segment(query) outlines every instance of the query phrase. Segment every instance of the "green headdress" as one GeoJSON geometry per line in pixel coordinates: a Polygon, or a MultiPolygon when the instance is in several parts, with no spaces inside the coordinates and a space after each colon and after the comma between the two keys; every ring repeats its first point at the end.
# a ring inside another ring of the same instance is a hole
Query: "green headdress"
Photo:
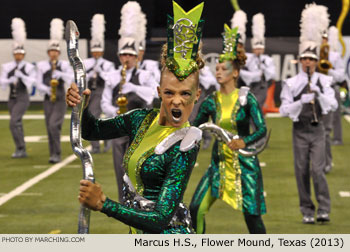
{"type": "Polygon", "coordinates": [[[237,55],[237,45],[240,35],[238,32],[238,27],[236,27],[232,29],[226,24],[224,26],[223,41],[223,53],[220,55],[219,60],[220,64],[222,62],[236,59],[237,55]]]}
{"type": "Polygon", "coordinates": [[[204,3],[199,4],[188,12],[185,12],[177,3],[173,1],[173,6],[174,18],[168,15],[167,24],[167,36],[168,40],[167,45],[168,47],[166,65],[169,70],[181,81],[187,78],[192,73],[198,70],[198,66],[195,60],[198,50],[204,24],[204,20],[200,20],[203,9],[204,3]]]}

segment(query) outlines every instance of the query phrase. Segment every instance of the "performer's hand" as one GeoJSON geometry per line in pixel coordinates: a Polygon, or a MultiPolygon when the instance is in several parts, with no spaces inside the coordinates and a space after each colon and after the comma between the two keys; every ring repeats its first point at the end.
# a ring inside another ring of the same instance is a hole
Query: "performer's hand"
{"type": "Polygon", "coordinates": [[[14,74],[14,76],[18,78],[22,78],[24,75],[22,71],[18,70],[16,70],[14,74]]]}
{"type": "MultiPolygon", "coordinates": [[[[66,104],[70,107],[74,107],[82,101],[81,97],[79,94],[79,90],[76,84],[74,83],[72,83],[70,88],[68,88],[66,95],[66,104]]],[[[88,88],[83,91],[83,95],[86,95],[86,100],[84,109],[85,108],[86,108],[89,102],[89,100],[91,92],[88,88]]]]}
{"type": "Polygon", "coordinates": [[[246,144],[245,146],[245,143],[243,139],[232,139],[234,140],[230,140],[232,141],[228,143],[228,147],[232,150],[236,150],[245,148],[246,144]]]}
{"type": "Polygon", "coordinates": [[[311,93],[307,94],[303,94],[300,99],[301,103],[305,104],[309,103],[313,100],[314,100],[315,97],[315,93],[311,93]]]}
{"type": "Polygon", "coordinates": [[[128,82],[122,85],[122,90],[121,90],[123,94],[127,94],[131,92],[136,92],[138,87],[138,86],[130,82],[128,82]]]}
{"type": "Polygon", "coordinates": [[[81,180],[80,183],[80,190],[78,198],[81,204],[82,204],[86,207],[91,209],[95,211],[99,211],[101,210],[106,199],[106,197],[102,191],[102,190],[101,186],[97,183],[95,184],[90,181],[86,180],[81,180]]]}
{"type": "Polygon", "coordinates": [[[312,91],[319,95],[321,94],[321,92],[320,88],[316,85],[311,87],[311,91],[312,91]]]}
{"type": "Polygon", "coordinates": [[[11,76],[9,79],[9,83],[13,84],[18,82],[18,78],[14,76],[11,76]]]}

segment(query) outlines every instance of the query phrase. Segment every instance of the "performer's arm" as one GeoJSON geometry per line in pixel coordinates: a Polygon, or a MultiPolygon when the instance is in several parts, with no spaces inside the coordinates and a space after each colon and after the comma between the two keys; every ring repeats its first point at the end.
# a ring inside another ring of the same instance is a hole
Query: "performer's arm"
{"type": "Polygon", "coordinates": [[[193,123],[193,126],[199,127],[198,126],[209,121],[209,116],[213,117],[213,115],[215,112],[216,107],[214,97],[213,99],[213,95],[209,95],[202,103],[198,111],[198,113],[193,123]]]}
{"type": "Polygon", "coordinates": [[[248,98],[249,113],[256,128],[256,129],[253,133],[249,135],[244,137],[243,139],[246,145],[252,144],[262,138],[266,135],[266,128],[264,118],[258,103],[254,96],[252,94],[248,93],[247,99],[248,98]]]}
{"type": "Polygon", "coordinates": [[[38,67],[37,74],[37,83],[36,81],[38,91],[42,94],[45,95],[45,94],[50,95],[51,93],[51,88],[43,83],[43,76],[44,74],[42,70],[38,67]]]}
{"type": "Polygon", "coordinates": [[[345,79],[345,70],[344,61],[341,59],[340,54],[337,54],[337,56],[332,69],[329,69],[328,74],[333,77],[333,83],[340,83],[344,81],[345,79]]]}
{"type": "Polygon", "coordinates": [[[3,64],[1,71],[0,79],[0,83],[2,88],[3,89],[5,90],[8,85],[12,83],[13,83],[13,79],[9,78],[7,78],[8,72],[5,66],[3,64]]]}
{"type": "Polygon", "coordinates": [[[18,78],[20,78],[26,87],[29,93],[30,91],[31,93],[31,89],[34,84],[36,80],[36,71],[34,66],[28,63],[26,66],[25,71],[28,73],[26,74],[19,70],[17,70],[15,71],[19,74],[18,78]]]}
{"type": "Polygon", "coordinates": [[[275,78],[275,75],[276,71],[274,63],[272,58],[268,56],[266,56],[264,62],[263,66],[263,70],[265,78],[266,82],[267,81],[271,80],[275,78]]]}
{"type": "Polygon", "coordinates": [[[261,81],[261,77],[262,73],[261,70],[255,71],[242,70],[244,69],[240,70],[240,76],[244,82],[247,86],[250,86],[252,83],[261,81]]]}
{"type": "Polygon", "coordinates": [[[281,115],[290,117],[295,122],[299,120],[299,114],[301,113],[303,104],[302,104],[300,100],[294,102],[294,98],[290,88],[287,83],[284,83],[280,97],[281,97],[281,105],[279,109],[281,115]]]}
{"type": "Polygon", "coordinates": [[[101,101],[101,108],[104,114],[108,117],[112,117],[116,115],[117,115],[118,109],[119,108],[112,105],[113,88],[116,86],[112,86],[109,82],[106,82],[103,91],[101,101]]]}
{"type": "Polygon", "coordinates": [[[152,211],[146,211],[129,208],[108,198],[106,200],[101,211],[110,217],[117,219],[126,224],[145,231],[153,233],[159,233],[166,229],[182,199],[193,167],[196,161],[198,150],[199,149],[196,147],[187,152],[182,152],[178,151],[174,153],[172,152],[173,157],[170,157],[170,152],[163,160],[167,173],[154,208],[152,211]],[[172,161],[169,163],[166,161],[169,157],[172,161]]]}
{"type": "Polygon", "coordinates": [[[317,86],[313,86],[311,89],[316,91],[318,100],[322,109],[322,114],[326,114],[331,111],[335,111],[337,109],[338,105],[337,101],[335,97],[335,93],[333,88],[331,86],[332,81],[332,77],[328,76],[321,76],[322,80],[321,82],[323,87],[323,91],[321,93],[321,91],[317,86]]]}

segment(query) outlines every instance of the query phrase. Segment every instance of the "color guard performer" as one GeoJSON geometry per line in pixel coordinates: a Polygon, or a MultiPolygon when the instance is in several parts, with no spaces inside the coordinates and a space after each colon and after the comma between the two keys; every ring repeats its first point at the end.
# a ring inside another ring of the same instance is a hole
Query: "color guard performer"
{"type": "MultiPolygon", "coordinates": [[[[101,105],[101,101],[103,90],[105,86],[105,81],[104,77],[111,71],[115,70],[114,63],[107,60],[103,58],[104,50],[104,43],[105,21],[103,14],[95,14],[92,19],[91,24],[91,32],[90,51],[92,57],[84,60],[84,64],[86,68],[87,76],[88,87],[91,91],[89,106],[90,112],[97,118],[99,118],[102,112],[101,105]]],[[[91,153],[100,153],[100,146],[99,141],[91,141],[92,149],[91,153]]],[[[106,140],[105,142],[104,152],[108,151],[111,146],[111,141],[106,140]]]]}
{"type": "Polygon", "coordinates": [[[50,158],[49,159],[49,163],[58,163],[61,159],[61,143],[60,141],[62,125],[64,121],[64,116],[66,111],[65,94],[65,84],[69,85],[73,82],[74,75],[69,63],[68,61],[58,60],[61,52],[60,43],[63,38],[63,34],[64,28],[62,19],[54,18],[50,24],[50,40],[47,51],[49,60],[41,61],[37,63],[37,88],[44,96],[43,104],[45,116],[45,120],[48,136],[50,158]]]}
{"type": "Polygon", "coordinates": [[[254,15],[252,21],[253,23],[252,27],[252,31],[253,37],[251,41],[252,51],[254,53],[247,53],[247,59],[245,67],[241,71],[241,76],[243,81],[250,89],[257,99],[261,109],[262,109],[267,95],[268,82],[275,78],[275,68],[274,63],[271,57],[265,54],[265,36],[264,38],[265,30],[265,25],[264,14],[259,13],[254,15]]]}
{"type": "Polygon", "coordinates": [[[311,175],[318,204],[317,215],[317,221],[324,222],[330,220],[329,216],[330,210],[330,197],[326,177],[324,172],[325,166],[325,131],[322,116],[327,114],[337,108],[337,102],[334,96],[334,91],[331,87],[332,81],[331,77],[315,72],[318,60],[317,49],[321,40],[322,32],[319,22],[320,8],[315,4],[306,5],[302,13],[301,24],[301,33],[299,51],[299,57],[301,65],[300,73],[293,77],[285,80],[281,94],[281,102],[280,113],[291,118],[293,122],[293,145],[295,174],[298,188],[300,209],[303,216],[303,223],[307,224],[311,224],[315,223],[315,206],[311,199],[310,180],[311,175]]]}
{"type": "MultiPolygon", "coordinates": [[[[139,42],[137,41],[139,28],[141,9],[139,4],[134,1],[129,1],[121,8],[121,27],[119,31],[120,38],[118,42],[118,54],[121,65],[117,70],[112,71],[105,75],[106,84],[102,95],[101,106],[103,112],[110,118],[125,112],[121,110],[129,111],[138,108],[145,108],[150,106],[157,95],[156,93],[158,84],[154,78],[151,72],[145,70],[137,69],[139,42]],[[127,100],[126,106],[121,108],[118,99],[122,96],[126,96],[127,100]]],[[[122,178],[125,173],[121,161],[129,144],[129,139],[126,135],[112,140],[114,166],[119,192],[119,198],[121,201],[122,182],[122,178]]]]}
{"type": "Polygon", "coordinates": [[[9,112],[11,117],[10,122],[10,130],[16,146],[15,152],[12,154],[12,158],[22,158],[27,157],[23,128],[22,118],[30,103],[29,99],[29,95],[35,82],[35,76],[36,74],[34,65],[25,61],[24,62],[25,52],[24,45],[26,38],[26,33],[25,24],[23,20],[19,18],[14,18],[11,25],[12,31],[12,35],[14,40],[13,47],[13,51],[14,61],[9,62],[2,65],[2,70],[0,80],[1,85],[3,89],[10,87],[10,91],[8,103],[9,112]]]}

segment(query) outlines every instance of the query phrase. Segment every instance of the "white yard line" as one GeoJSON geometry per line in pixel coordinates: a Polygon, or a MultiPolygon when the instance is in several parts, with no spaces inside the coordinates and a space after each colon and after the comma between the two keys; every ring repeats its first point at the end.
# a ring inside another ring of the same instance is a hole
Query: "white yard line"
{"type": "MultiPolygon", "coordinates": [[[[78,158],[73,154],[72,154],[59,163],[55,164],[45,171],[32,178],[16,188],[10,192],[0,197],[0,206],[4,204],[8,201],[17,196],[18,196],[31,187],[54,173],[58,171],[65,166],[74,161],[74,160],[78,158]]],[[[85,149],[90,150],[91,150],[91,145],[90,145],[85,149]]]]}
{"type": "Polygon", "coordinates": [[[350,123],[350,115],[344,115],[344,119],[349,123],[350,123]]]}
{"type": "Polygon", "coordinates": [[[281,114],[279,113],[268,113],[264,116],[266,116],[266,118],[282,118],[281,114]]]}
{"type": "MultiPolygon", "coordinates": [[[[27,120],[26,119],[34,120],[39,119],[45,119],[44,114],[33,114],[29,115],[25,115],[24,114],[23,119],[27,120]]],[[[8,120],[10,119],[10,115],[0,115],[0,120],[8,120]]],[[[71,117],[71,115],[69,114],[67,114],[63,117],[66,119],[70,119],[71,117]]]]}
{"type": "Polygon", "coordinates": [[[340,198],[341,197],[350,197],[350,191],[339,191],[340,198]]]}
{"type": "MultiPolygon", "coordinates": [[[[32,192],[34,193],[22,193],[17,196],[41,196],[44,194],[42,193],[38,193],[32,192]]],[[[0,196],[6,195],[8,193],[0,193],[0,196]]]]}

